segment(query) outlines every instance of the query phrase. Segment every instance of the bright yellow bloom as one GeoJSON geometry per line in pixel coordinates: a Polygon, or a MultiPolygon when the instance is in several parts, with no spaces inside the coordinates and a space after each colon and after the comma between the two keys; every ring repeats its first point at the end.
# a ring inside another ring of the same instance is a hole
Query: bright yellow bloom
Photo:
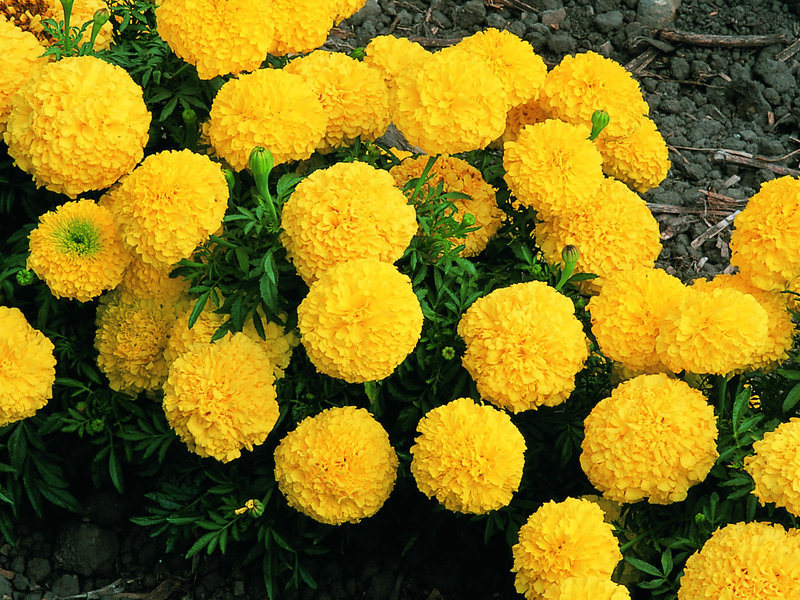
{"type": "Polygon", "coordinates": [[[553,119],[523,127],[516,141],[505,143],[503,162],[506,173],[505,178],[512,192],[522,205],[533,207],[542,219],[562,215],[569,219],[571,214],[584,208],[599,190],[604,178],[602,172],[602,157],[592,142],[588,140],[589,128],[553,119]]]}
{"type": "Polygon", "coordinates": [[[752,296],[733,289],[715,289],[707,290],[691,287],[680,303],[663,318],[656,341],[656,351],[663,363],[675,373],[682,371],[723,375],[742,369],[754,362],[766,344],[768,329],[768,314],[752,296]]]}
{"type": "Polygon", "coordinates": [[[279,414],[272,363],[262,348],[242,333],[237,333],[211,344],[198,344],[177,358],[169,368],[169,376],[164,386],[163,407],[169,423],[191,451],[203,457],[212,457],[224,463],[239,458],[242,449],[252,450],[254,446],[263,443],[277,421],[279,414]]]}
{"type": "Polygon", "coordinates": [[[300,2],[293,0],[270,0],[270,18],[274,24],[274,40],[268,53],[277,56],[308,53],[320,47],[326,40],[335,18],[342,13],[342,6],[328,0],[304,0],[300,2]]]}
{"type": "Polygon", "coordinates": [[[412,455],[411,470],[419,489],[428,497],[434,497],[449,510],[466,513],[481,514],[507,506],[519,486],[522,476],[526,446],[524,438],[507,414],[487,405],[481,405],[468,398],[459,398],[429,411],[417,425],[418,435],[410,451],[412,455]]]}
{"type": "MultiPolygon", "coordinates": [[[[460,255],[469,257],[478,255],[484,250],[490,239],[494,237],[500,227],[504,214],[497,205],[496,196],[496,189],[485,181],[480,171],[462,159],[443,154],[437,158],[429,173],[430,180],[422,188],[424,194],[441,183],[443,192],[455,192],[465,194],[471,198],[465,199],[454,198],[450,200],[457,210],[457,220],[462,220],[467,213],[475,216],[475,224],[479,229],[468,233],[464,239],[451,238],[453,245],[465,245],[460,255]]],[[[428,160],[427,155],[406,159],[399,165],[392,168],[390,172],[398,187],[403,188],[408,181],[421,176],[428,160]]]]}
{"type": "Polygon", "coordinates": [[[283,232],[281,240],[298,272],[309,285],[317,280],[323,272],[340,263],[357,258],[373,258],[390,264],[400,258],[417,230],[416,212],[388,173],[362,162],[336,163],[327,169],[317,170],[300,182],[283,208],[282,215],[283,232]]]}
{"type": "Polygon", "coordinates": [[[35,272],[48,286],[54,296],[75,299],[85,302],[118,285],[131,259],[130,255],[123,245],[110,211],[91,200],[85,199],[66,203],[40,217],[39,225],[29,235],[29,255],[26,266],[35,272]]]}
{"type": "Polygon", "coordinates": [[[374,37],[364,49],[365,55],[363,62],[381,73],[390,92],[396,92],[396,81],[404,72],[417,69],[431,58],[432,54],[419,44],[411,41],[406,38],[400,38],[388,35],[374,37]]]}
{"type": "Polygon", "coordinates": [[[11,100],[13,96],[26,80],[50,60],[42,55],[45,49],[32,33],[21,29],[0,16],[0,48],[4,49],[0,56],[0,134],[3,133],[11,108],[11,100]]]}
{"type": "Polygon", "coordinates": [[[52,395],[52,389],[55,379],[55,367],[54,346],[50,340],[40,332],[29,325],[24,315],[19,309],[0,306],[0,329],[3,333],[0,337],[0,426],[4,427],[11,423],[34,415],[37,410],[45,406],[52,395]]]}
{"type": "Polygon", "coordinates": [[[250,153],[254,147],[260,146],[270,150],[276,165],[293,160],[302,160],[310,157],[325,135],[327,122],[327,116],[314,90],[297,75],[274,69],[262,69],[228,81],[220,89],[212,104],[208,129],[209,138],[215,152],[238,171],[247,168],[250,153]]]}
{"type": "Polygon", "coordinates": [[[572,577],[583,577],[594,576],[609,579],[616,565],[622,558],[617,541],[613,534],[613,526],[605,522],[603,510],[596,504],[588,500],[573,498],[568,498],[562,502],[547,502],[531,515],[519,532],[519,542],[512,547],[514,561],[512,572],[516,573],[515,582],[516,591],[530,600],[539,600],[552,586],[572,577]]]}
{"type": "Polygon", "coordinates": [[[581,466],[592,484],[607,498],[619,502],[635,502],[645,498],[651,503],[664,504],[685,500],[689,487],[704,480],[718,456],[716,446],[717,428],[713,408],[700,391],[693,388],[681,380],[673,379],[664,374],[638,376],[617,386],[608,398],[600,401],[584,421],[585,436],[582,443],[581,466]]]}
{"type": "Polygon", "coordinates": [[[753,478],[755,482],[754,494],[762,505],[771,501],[777,506],[785,508],[795,516],[800,516],[800,463],[800,418],[794,417],[787,422],[780,424],[775,430],[765,433],[763,439],[752,444],[756,455],[745,457],[745,469],[753,478]]]}
{"type": "Polygon", "coordinates": [[[623,586],[615,583],[608,578],[600,576],[584,576],[580,577],[569,577],[549,587],[543,595],[543,600],[630,600],[631,596],[627,589],[623,586]]]}
{"type": "Polygon", "coordinates": [[[668,156],[667,144],[651,119],[642,116],[640,125],[632,133],[620,138],[607,138],[601,135],[594,141],[603,158],[603,169],[606,174],[619,180],[640,193],[656,187],[665,179],[671,165],[668,156]]]}
{"type": "Polygon", "coordinates": [[[525,103],[510,108],[507,114],[506,121],[506,128],[499,141],[501,147],[506,142],[517,141],[520,133],[525,126],[543,122],[551,118],[551,117],[544,109],[539,100],[530,100],[525,103]]]}
{"type": "Polygon", "coordinates": [[[313,417],[308,417],[299,423],[296,429],[286,435],[275,450],[275,479],[280,490],[293,508],[320,522],[333,525],[358,522],[375,514],[389,497],[395,483],[398,460],[385,429],[365,409],[346,406],[327,409],[313,417]]]}
{"type": "Polygon", "coordinates": [[[742,212],[736,217],[730,243],[731,253],[731,264],[739,267],[740,273],[756,287],[766,290],[783,290],[793,280],[800,275],[800,178],[785,176],[763,183],[758,193],[751,197],[742,212]]]}
{"type": "Polygon", "coordinates": [[[574,377],[581,369],[588,355],[586,340],[581,324],[574,315],[574,308],[571,301],[543,282],[533,281],[495,290],[477,301],[463,314],[458,326],[458,333],[466,344],[466,351],[462,359],[463,364],[474,380],[481,396],[499,407],[515,412],[560,404],[569,396],[575,385],[574,377]]]}
{"type": "Polygon", "coordinates": [[[701,549],[688,557],[678,592],[678,600],[793,600],[800,597],[800,536],[794,531],[789,533],[779,524],[756,522],[745,523],[741,522],[728,525],[716,531],[701,549]]]}
{"type": "Polygon", "coordinates": [[[420,337],[423,319],[421,307],[407,276],[400,273],[393,265],[373,259],[356,259],[337,265],[323,273],[298,307],[298,326],[302,342],[311,361],[319,372],[353,383],[381,380],[389,376],[414,348],[420,337]]]}
{"type": "Polygon", "coordinates": [[[136,297],[143,298],[159,299],[165,306],[177,306],[187,302],[189,286],[188,282],[180,277],[169,277],[174,265],[163,267],[150,265],[142,261],[137,255],[131,254],[132,259],[123,273],[122,280],[116,290],[124,300],[131,300],[136,297]]]}
{"type": "Polygon", "coordinates": [[[572,56],[568,55],[547,74],[542,100],[553,117],[575,124],[589,124],[594,111],[602,110],[608,113],[610,122],[600,135],[607,138],[624,137],[634,132],[641,122],[641,117],[648,114],[649,108],[643,97],[639,84],[621,64],[591,51],[572,56]]]}
{"type": "Polygon", "coordinates": [[[352,16],[362,8],[366,4],[366,0],[334,0],[333,4],[335,9],[334,18],[334,22],[338,23],[352,16]]]}
{"type": "Polygon", "coordinates": [[[67,57],[47,64],[24,83],[13,99],[4,137],[9,153],[18,167],[32,175],[37,186],[74,198],[86,191],[104,189],[132,170],[143,156],[143,149],[148,139],[151,116],[144,103],[141,89],[123,69],[93,56],[67,57]]]}

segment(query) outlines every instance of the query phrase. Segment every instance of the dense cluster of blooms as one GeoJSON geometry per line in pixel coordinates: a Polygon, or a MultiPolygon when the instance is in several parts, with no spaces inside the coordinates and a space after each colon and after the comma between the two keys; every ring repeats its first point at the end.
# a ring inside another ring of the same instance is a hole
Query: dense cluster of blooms
{"type": "Polygon", "coordinates": [[[252,450],[253,446],[263,443],[277,421],[279,413],[271,361],[261,346],[242,333],[236,333],[214,343],[196,344],[170,364],[168,378],[164,385],[163,407],[169,423],[192,452],[204,457],[212,457],[222,462],[228,462],[239,457],[242,449],[252,450]]]}
{"type": "Polygon", "coordinates": [[[623,182],[639,193],[657,187],[666,177],[671,164],[668,157],[668,148],[655,123],[650,118],[642,117],[640,124],[634,131],[625,137],[615,138],[600,136],[594,141],[603,158],[603,169],[606,174],[623,182]]]}
{"type": "MultiPolygon", "coordinates": [[[[478,255],[484,250],[490,239],[494,237],[502,223],[503,213],[497,205],[496,196],[496,189],[485,181],[480,171],[462,159],[441,154],[436,160],[429,172],[429,179],[422,189],[423,194],[442,183],[442,192],[455,192],[467,195],[468,199],[455,198],[450,200],[456,208],[458,220],[463,220],[466,214],[471,214],[475,218],[474,225],[479,229],[467,233],[464,239],[450,239],[454,245],[465,245],[460,255],[469,257],[478,255]]],[[[402,188],[411,180],[421,176],[428,161],[427,155],[404,159],[401,164],[391,168],[390,173],[398,187],[402,188]]]]}
{"type": "Polygon", "coordinates": [[[390,264],[400,258],[417,230],[416,211],[408,203],[406,197],[395,185],[391,175],[362,162],[336,164],[326,169],[317,170],[297,185],[295,191],[283,207],[282,220],[284,230],[281,238],[290,259],[301,276],[309,284],[317,280],[323,272],[340,263],[357,258],[373,258],[390,264]]]}
{"type": "Polygon", "coordinates": [[[321,275],[298,307],[298,327],[303,345],[311,361],[319,372],[353,383],[380,380],[390,375],[415,347],[421,334],[423,314],[409,278],[398,271],[393,265],[373,259],[357,259],[336,265],[321,275]]]}
{"type": "Polygon", "coordinates": [[[131,260],[124,272],[120,283],[115,289],[123,299],[131,299],[137,297],[154,299],[158,298],[166,306],[177,306],[181,303],[187,303],[189,286],[183,278],[170,276],[172,265],[166,267],[150,265],[144,262],[136,255],[132,255],[131,260]]]}
{"type": "Polygon", "coordinates": [[[638,376],[623,383],[613,390],[610,397],[600,401],[584,421],[584,437],[580,462],[591,483],[609,499],[621,502],[636,502],[646,497],[651,503],[664,504],[685,500],[689,487],[704,480],[718,456],[716,448],[717,428],[713,409],[702,393],[682,381],[660,374],[638,376]]]}
{"type": "Polygon", "coordinates": [[[52,394],[52,389],[55,379],[55,368],[54,345],[44,334],[30,326],[20,309],[0,306],[0,329],[3,333],[0,337],[0,427],[34,415],[36,411],[46,405],[52,394]]]}
{"type": "Polygon", "coordinates": [[[0,57],[0,135],[5,130],[5,126],[11,107],[11,101],[12,97],[25,81],[47,62],[48,58],[42,56],[44,48],[33,34],[17,27],[12,23],[0,17],[0,45],[4,50],[0,57]]]}
{"type": "Polygon", "coordinates": [[[350,11],[351,6],[346,6],[342,0],[330,1],[312,0],[304,2],[297,2],[293,0],[270,0],[269,18],[274,24],[274,41],[268,53],[277,56],[308,53],[320,47],[326,40],[335,18],[350,11]]]}
{"type": "Polygon", "coordinates": [[[419,489],[428,497],[434,497],[449,510],[467,513],[481,514],[507,506],[519,486],[522,476],[526,446],[524,438],[507,414],[490,406],[478,404],[468,398],[459,398],[429,411],[420,421],[417,427],[418,434],[410,451],[413,457],[410,468],[419,489]]]}
{"type": "Polygon", "coordinates": [[[37,185],[74,198],[87,191],[104,189],[132,170],[143,157],[143,149],[148,139],[151,116],[144,103],[142,90],[124,70],[92,55],[66,58],[46,64],[24,83],[13,98],[4,138],[10,155],[18,167],[32,175],[37,185]]]}
{"type": "Polygon", "coordinates": [[[796,560],[800,553],[800,536],[796,529],[788,533],[781,525],[759,522],[739,523],[728,525],[716,531],[700,550],[691,555],[686,562],[678,593],[678,600],[711,600],[725,598],[740,600],[784,600],[800,597],[800,561],[796,560]]]}
{"type": "Polygon", "coordinates": [[[458,333],[466,344],[466,351],[462,359],[463,364],[475,381],[481,396],[499,407],[515,412],[556,405],[564,401],[574,388],[576,374],[583,366],[588,354],[585,336],[571,301],[543,282],[533,281],[498,289],[478,300],[464,313],[458,325],[458,333]],[[541,326],[541,315],[547,315],[547,327],[541,326]]]}
{"type": "Polygon", "coordinates": [[[772,501],[776,506],[783,507],[796,516],[800,516],[800,490],[797,484],[800,479],[800,418],[795,417],[781,424],[774,430],[766,433],[762,439],[752,445],[756,455],[745,457],[745,469],[753,478],[755,482],[754,494],[762,505],[772,501]]]}
{"type": "Polygon", "coordinates": [[[570,577],[552,585],[545,591],[542,597],[543,600],[630,600],[630,594],[624,586],[615,583],[608,578],[600,576],[584,576],[580,577],[570,577]]]}
{"type": "Polygon", "coordinates": [[[516,590],[530,600],[538,600],[553,586],[570,578],[596,576],[609,580],[616,565],[622,558],[611,524],[605,523],[603,510],[596,504],[586,499],[568,498],[562,502],[549,501],[532,514],[519,531],[519,541],[512,548],[516,590]]]}
{"type": "Polygon", "coordinates": [[[131,259],[130,255],[123,245],[111,214],[107,209],[88,199],[66,203],[40,217],[39,225],[30,234],[27,267],[35,272],[48,286],[53,296],[76,299],[85,302],[118,285],[131,259]]]}
{"type": "Polygon", "coordinates": [[[365,409],[347,406],[327,409],[313,417],[307,417],[282,439],[275,451],[275,480],[290,506],[320,522],[335,525],[348,522],[354,523],[373,515],[382,507],[394,487],[398,463],[397,456],[383,427],[365,409]]]}
{"type": "Polygon", "coordinates": [[[382,75],[390,93],[396,92],[396,80],[405,72],[423,64],[430,58],[431,54],[422,46],[405,38],[400,38],[388,35],[374,37],[364,49],[365,54],[363,62],[367,65],[379,71],[382,75]]]}

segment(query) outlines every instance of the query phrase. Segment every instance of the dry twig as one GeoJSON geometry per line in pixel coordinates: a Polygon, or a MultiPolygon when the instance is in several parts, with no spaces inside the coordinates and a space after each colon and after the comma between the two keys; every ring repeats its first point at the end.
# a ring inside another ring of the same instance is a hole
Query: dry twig
{"type": "MultiPolygon", "coordinates": [[[[771,163],[786,159],[783,157],[771,159],[751,155],[748,153],[723,149],[719,149],[714,155],[714,160],[720,162],[757,168],[761,168],[769,170],[781,176],[789,175],[792,176],[800,176],[800,170],[778,165],[771,163]]],[[[793,154],[791,152],[787,157],[793,154]]]]}
{"type": "Polygon", "coordinates": [[[719,222],[712,226],[702,233],[689,244],[693,247],[691,248],[697,249],[706,241],[719,233],[732,224],[735,218],[740,213],[739,209],[726,217],[719,222]]]}
{"type": "Polygon", "coordinates": [[[668,41],[705,47],[738,48],[757,47],[786,43],[790,40],[786,34],[750,35],[721,35],[701,34],[668,29],[662,29],[655,32],[657,38],[668,41]]]}
{"type": "Polygon", "coordinates": [[[776,60],[784,62],[799,52],[800,52],[800,39],[797,39],[789,46],[777,53],[775,57],[776,60]]]}

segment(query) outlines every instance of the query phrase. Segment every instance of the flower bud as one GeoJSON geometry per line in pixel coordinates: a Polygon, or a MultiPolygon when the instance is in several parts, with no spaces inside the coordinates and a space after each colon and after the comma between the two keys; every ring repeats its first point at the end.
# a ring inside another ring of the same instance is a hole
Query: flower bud
{"type": "Polygon", "coordinates": [[[268,185],[268,178],[274,164],[273,157],[270,151],[260,146],[255,146],[251,152],[249,158],[249,167],[254,176],[257,189],[260,195],[264,198],[269,198],[268,185]]]}
{"type": "Polygon", "coordinates": [[[30,285],[34,283],[36,278],[34,273],[27,269],[22,269],[16,272],[16,280],[19,286],[26,286],[30,285]]]}
{"type": "Polygon", "coordinates": [[[592,128],[589,138],[589,140],[593,140],[597,138],[601,132],[610,122],[610,116],[606,111],[598,110],[593,113],[591,118],[592,128]]]}
{"type": "Polygon", "coordinates": [[[91,420],[87,426],[88,431],[93,434],[101,433],[105,428],[105,422],[103,418],[96,418],[91,420]]]}
{"type": "Polygon", "coordinates": [[[187,129],[192,129],[196,127],[197,123],[197,116],[195,111],[191,108],[187,108],[182,111],[182,119],[187,129]]]}
{"type": "Polygon", "coordinates": [[[470,213],[466,213],[463,217],[462,220],[462,224],[466,226],[467,227],[471,227],[475,225],[476,219],[474,215],[470,213]]]}
{"type": "Polygon", "coordinates": [[[255,499],[250,499],[246,501],[244,506],[235,510],[234,512],[237,516],[246,513],[247,513],[254,519],[259,517],[263,514],[264,510],[264,506],[259,500],[255,499]]]}
{"type": "Polygon", "coordinates": [[[561,255],[565,265],[575,265],[579,257],[579,251],[577,247],[573,245],[568,245],[563,248],[561,255]]]}
{"type": "Polygon", "coordinates": [[[442,357],[446,360],[452,360],[455,356],[455,351],[453,347],[447,346],[442,349],[441,352],[442,357]]]}

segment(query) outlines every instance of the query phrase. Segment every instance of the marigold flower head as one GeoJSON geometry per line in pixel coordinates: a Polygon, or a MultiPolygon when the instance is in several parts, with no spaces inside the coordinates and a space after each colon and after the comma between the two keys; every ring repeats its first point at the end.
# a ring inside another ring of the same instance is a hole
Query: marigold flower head
{"type": "Polygon", "coordinates": [[[398,79],[396,92],[389,97],[392,120],[411,145],[419,147],[431,154],[464,152],[485,147],[504,132],[508,102],[502,83],[490,67],[467,53],[440,51],[398,79]]]}
{"type": "Polygon", "coordinates": [[[164,386],[163,407],[169,423],[191,451],[203,457],[212,457],[222,462],[228,462],[239,457],[242,449],[252,450],[254,446],[263,443],[277,421],[279,414],[272,363],[262,348],[241,332],[212,343],[196,345],[176,359],[169,368],[169,376],[164,386]]]}
{"type": "Polygon", "coordinates": [[[91,200],[82,199],[64,204],[40,217],[38,226],[29,235],[29,255],[26,266],[35,272],[48,286],[53,296],[75,299],[85,302],[118,285],[131,258],[121,241],[111,213],[91,200]]]}
{"type": "Polygon", "coordinates": [[[204,155],[194,153],[188,150],[162,152],[147,157],[122,183],[116,194],[112,209],[124,243],[146,263],[162,269],[190,256],[197,246],[208,239],[209,235],[220,227],[227,205],[229,190],[220,166],[204,155]]]}
{"type": "Polygon", "coordinates": [[[768,330],[768,314],[752,296],[733,289],[714,289],[706,290],[690,287],[683,299],[675,308],[664,316],[656,341],[656,351],[663,363],[674,373],[684,371],[722,375],[743,369],[754,361],[765,346],[768,330]]]}
{"type": "Polygon", "coordinates": [[[536,240],[549,264],[560,263],[563,247],[570,245],[576,246],[580,253],[575,269],[575,273],[595,273],[598,277],[585,283],[586,289],[594,293],[601,289],[606,278],[613,273],[640,267],[653,267],[661,249],[660,230],[657,222],[643,200],[622,183],[613,179],[604,179],[596,193],[587,205],[573,213],[551,218],[537,224],[535,232],[536,240]]]}
{"type": "Polygon", "coordinates": [[[223,2],[216,0],[162,0],[155,11],[159,36],[166,42],[177,56],[196,67],[200,79],[211,79],[215,76],[233,74],[258,69],[274,43],[273,21],[269,2],[265,0],[227,0],[223,2]]]}
{"type": "Polygon", "coordinates": [[[352,16],[356,13],[366,4],[366,0],[335,0],[333,3],[335,9],[334,16],[334,23],[338,23],[352,16]]]}
{"type": "Polygon", "coordinates": [[[571,214],[582,209],[598,191],[604,179],[602,172],[602,157],[592,142],[588,140],[589,128],[584,126],[573,125],[559,120],[549,119],[543,122],[524,127],[515,142],[506,142],[503,163],[506,172],[505,179],[513,193],[522,205],[533,207],[542,218],[571,214]]]}
{"type": "Polygon", "coordinates": [[[275,481],[291,507],[320,522],[335,525],[348,522],[355,523],[376,513],[390,495],[395,483],[398,460],[385,429],[365,409],[346,406],[326,409],[314,417],[308,417],[299,423],[296,429],[286,435],[275,450],[275,481]]]}
{"type": "Polygon", "coordinates": [[[307,0],[300,2],[293,0],[270,0],[270,18],[274,24],[274,41],[269,51],[270,55],[281,56],[289,54],[299,54],[311,52],[324,44],[336,18],[342,11],[342,6],[328,0],[307,0]]]}
{"type": "Polygon", "coordinates": [[[382,35],[372,39],[365,47],[363,63],[379,71],[383,76],[388,89],[396,92],[396,81],[405,72],[416,69],[430,59],[432,54],[417,42],[413,42],[405,38],[388,35],[382,35]]]}
{"type": "Polygon", "coordinates": [[[300,76],[278,69],[262,69],[228,81],[220,89],[212,104],[208,129],[209,138],[215,152],[235,169],[240,171],[247,167],[250,153],[254,147],[261,146],[271,151],[275,165],[294,160],[301,160],[309,158],[326,134],[327,116],[315,92],[300,76]]]}
{"type": "Polygon", "coordinates": [[[541,99],[554,117],[575,124],[590,123],[592,114],[599,109],[607,112],[611,120],[600,135],[607,138],[624,137],[634,132],[641,122],[641,117],[648,114],[649,108],[643,97],[639,84],[622,65],[595,52],[589,51],[574,56],[568,55],[547,74],[541,99]]]}
{"type": "Polygon", "coordinates": [[[308,294],[298,307],[298,326],[302,343],[311,361],[319,372],[353,383],[380,380],[390,375],[414,348],[420,337],[423,319],[421,307],[407,276],[400,273],[393,265],[373,259],[355,259],[335,266],[323,273],[311,287],[308,294]]]}
{"type": "Polygon", "coordinates": [[[181,277],[169,277],[174,266],[163,267],[150,265],[144,262],[136,255],[131,253],[131,260],[124,272],[120,283],[115,290],[126,301],[136,298],[143,298],[158,299],[166,306],[180,307],[187,302],[189,290],[189,283],[181,277]]]}
{"type": "Polygon", "coordinates": [[[513,561],[512,572],[516,573],[515,586],[518,593],[523,594],[529,600],[539,600],[550,587],[572,577],[582,577],[595,576],[610,579],[613,570],[622,557],[611,524],[605,523],[603,510],[596,504],[588,500],[573,498],[568,498],[562,502],[549,501],[533,513],[519,531],[519,542],[512,547],[513,561]]]}
{"type": "Polygon", "coordinates": [[[0,135],[4,131],[11,108],[11,101],[12,97],[25,81],[49,61],[49,57],[42,57],[44,48],[32,33],[23,30],[0,16],[0,45],[4,50],[0,57],[0,135]]]}
{"type": "Polygon", "coordinates": [[[373,258],[390,264],[400,258],[417,230],[416,212],[388,173],[362,162],[336,163],[329,168],[315,171],[300,183],[284,206],[281,219],[284,229],[281,240],[298,272],[309,285],[317,280],[323,272],[337,264],[357,258],[373,258]]]}
{"type": "Polygon", "coordinates": [[[145,105],[141,89],[123,69],[92,55],[66,58],[46,64],[24,83],[13,98],[4,138],[10,155],[18,167],[32,175],[37,186],[74,198],[86,191],[104,189],[132,170],[141,159],[148,135],[151,116],[145,105]]]}
{"type": "Polygon", "coordinates": [[[713,409],[701,392],[679,380],[660,374],[640,375],[617,386],[609,397],[599,402],[584,421],[585,436],[582,443],[581,466],[592,484],[607,498],[620,502],[634,502],[647,498],[651,503],[664,504],[685,500],[689,487],[704,480],[718,456],[716,448],[717,427],[713,409]]]}
{"type": "Polygon", "coordinates": [[[690,556],[686,563],[678,592],[678,600],[709,600],[723,598],[734,600],[786,600],[800,597],[800,561],[796,560],[800,553],[800,534],[788,533],[781,525],[761,522],[741,522],[728,525],[714,532],[701,549],[690,556]]]}
{"type": "Polygon", "coordinates": [[[620,363],[625,368],[638,373],[654,373],[668,370],[656,354],[656,339],[662,319],[680,302],[687,290],[681,281],[662,270],[645,267],[639,267],[628,270],[617,271],[607,277],[598,295],[592,298],[588,305],[592,322],[592,330],[603,353],[608,357],[620,363]]]}
{"type": "Polygon", "coordinates": [[[610,578],[599,576],[583,576],[581,577],[569,577],[549,587],[542,596],[543,600],[630,600],[630,594],[624,586],[614,583],[610,578]]]}
{"type": "Polygon", "coordinates": [[[632,133],[620,138],[608,138],[601,135],[594,141],[603,158],[603,170],[609,176],[619,180],[640,193],[656,187],[665,179],[671,165],[668,156],[667,144],[657,129],[656,124],[649,118],[641,117],[640,124],[632,133]]]}
{"type": "MultiPolygon", "coordinates": [[[[497,205],[496,196],[496,189],[485,181],[480,171],[462,159],[446,155],[442,155],[437,158],[429,173],[430,180],[423,186],[423,190],[437,187],[441,182],[443,192],[455,192],[468,195],[469,199],[454,198],[450,200],[457,210],[458,219],[462,220],[467,213],[475,216],[475,225],[480,228],[468,233],[464,239],[451,238],[451,242],[456,245],[465,245],[460,255],[469,257],[478,255],[484,250],[490,239],[494,237],[501,225],[503,213],[497,205]]],[[[407,182],[421,176],[428,161],[427,155],[405,159],[401,164],[391,168],[390,173],[399,188],[403,188],[407,182]]]]}
{"type": "Polygon", "coordinates": [[[506,142],[517,141],[520,133],[525,126],[543,122],[551,118],[538,99],[534,99],[510,108],[506,117],[506,128],[499,141],[500,147],[506,142]]]}
{"type": "Polygon", "coordinates": [[[800,178],[785,176],[763,183],[760,191],[750,198],[745,208],[736,217],[730,243],[732,265],[739,267],[740,273],[756,287],[766,290],[783,290],[794,279],[800,275],[800,178]]]}
{"type": "Polygon", "coordinates": [[[164,358],[164,351],[175,315],[172,307],[165,306],[156,300],[147,298],[122,299],[119,294],[112,292],[101,297],[97,313],[97,329],[94,346],[98,351],[98,366],[108,377],[111,389],[135,394],[144,390],[152,391],[160,389],[167,377],[167,364],[164,358]]]}
{"type": "Polygon", "coordinates": [[[3,334],[0,338],[0,426],[4,427],[9,424],[34,415],[37,410],[45,406],[52,395],[52,389],[55,379],[55,368],[54,345],[46,336],[29,325],[20,309],[0,306],[0,330],[3,334]]]}
{"type": "Polygon", "coordinates": [[[574,378],[588,356],[585,336],[571,301],[543,282],[533,281],[498,289],[479,299],[464,313],[458,325],[458,333],[466,344],[466,351],[461,362],[475,381],[481,396],[499,407],[515,412],[560,404],[567,398],[574,388],[574,378]],[[546,314],[546,327],[541,319],[546,314]]]}
{"type": "Polygon", "coordinates": [[[390,124],[388,91],[382,77],[377,71],[345,54],[318,50],[308,55],[291,61],[283,70],[301,76],[317,95],[328,117],[326,133],[317,149],[327,150],[352,143],[359,136],[364,140],[373,140],[385,133],[390,124]]]}
{"type": "Polygon", "coordinates": [[[755,482],[753,493],[758,499],[761,505],[771,501],[777,506],[785,508],[795,516],[800,516],[800,490],[797,483],[800,479],[800,418],[793,417],[787,422],[780,424],[775,430],[765,433],[763,439],[752,444],[756,455],[744,457],[745,469],[753,478],[755,482]]]}
{"type": "Polygon", "coordinates": [[[449,510],[466,513],[481,514],[507,506],[519,486],[522,476],[526,446],[524,438],[507,414],[488,405],[481,405],[468,398],[459,398],[429,411],[417,425],[418,435],[410,451],[412,455],[411,470],[419,489],[428,497],[434,497],[449,510]]]}

